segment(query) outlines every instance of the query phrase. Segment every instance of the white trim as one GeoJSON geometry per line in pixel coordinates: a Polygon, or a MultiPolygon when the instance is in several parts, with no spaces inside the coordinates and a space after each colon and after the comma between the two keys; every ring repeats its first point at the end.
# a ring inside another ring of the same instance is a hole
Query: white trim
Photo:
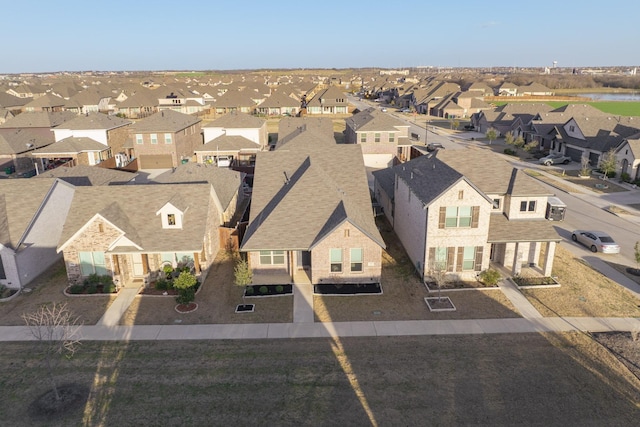
{"type": "Polygon", "coordinates": [[[73,234],[70,238],[57,248],[56,252],[59,253],[63,251],[68,245],[80,235],[98,218],[102,219],[104,221],[121,233],[121,235],[127,234],[123,230],[116,226],[105,218],[100,214],[96,213],[93,217],[86,222],[80,229],[73,234]]]}

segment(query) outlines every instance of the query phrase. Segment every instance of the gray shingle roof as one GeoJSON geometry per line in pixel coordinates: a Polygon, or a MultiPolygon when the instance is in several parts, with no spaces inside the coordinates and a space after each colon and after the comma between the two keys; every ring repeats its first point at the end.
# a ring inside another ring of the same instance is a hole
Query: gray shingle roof
{"type": "Polygon", "coordinates": [[[68,137],[42,148],[35,150],[34,153],[39,154],[77,154],[82,152],[95,151],[103,151],[109,149],[109,147],[88,137],[68,137]]]}
{"type": "Polygon", "coordinates": [[[103,114],[104,113],[91,113],[87,115],[80,115],[58,126],[57,129],[82,130],[110,130],[131,124],[131,121],[116,116],[103,114]]]}
{"type": "Polygon", "coordinates": [[[144,252],[202,251],[208,215],[215,210],[209,184],[167,184],[165,185],[132,185],[89,187],[78,187],[62,231],[59,248],[64,244],[94,216],[99,213],[127,233],[125,236],[141,247],[144,252]],[[183,221],[183,229],[162,229],[160,216],[155,213],[178,193],[188,204],[183,221]]]}
{"type": "Polygon", "coordinates": [[[306,144],[288,144],[280,149],[270,152],[261,152],[257,154],[250,222],[242,244],[242,250],[250,251],[263,249],[308,250],[324,238],[326,234],[344,221],[349,221],[384,248],[384,243],[375,224],[360,145],[338,145],[334,143],[306,144]]]}
{"type": "Polygon", "coordinates": [[[233,111],[203,125],[202,128],[243,128],[261,128],[266,121],[264,119],[241,112],[233,111]]]}
{"type": "Polygon", "coordinates": [[[7,180],[0,180],[0,244],[11,248],[15,248],[30,222],[44,200],[44,198],[51,188],[55,180],[53,179],[15,179],[7,180]]]}
{"type": "Polygon", "coordinates": [[[517,242],[534,242],[553,241],[558,242],[562,240],[551,223],[545,219],[531,220],[508,220],[504,214],[492,214],[490,218],[489,230],[487,242],[492,243],[517,242]]]}
{"type": "Polygon", "coordinates": [[[44,135],[40,132],[35,131],[27,128],[28,129],[13,129],[0,132],[0,155],[11,155],[24,153],[37,148],[46,146],[54,142],[53,132],[49,135],[44,135]]]}
{"type": "Polygon", "coordinates": [[[399,127],[409,127],[408,124],[388,114],[382,113],[381,111],[374,108],[369,108],[354,115],[346,120],[346,125],[350,128],[356,131],[365,131],[369,132],[374,131],[386,132],[391,131],[397,131],[399,127]]]}
{"type": "Polygon", "coordinates": [[[201,119],[195,116],[181,113],[171,110],[163,110],[139,121],[130,126],[131,132],[177,132],[200,122],[201,122],[201,119]]]}
{"type": "Polygon", "coordinates": [[[260,146],[254,142],[242,136],[236,135],[227,135],[225,134],[213,139],[195,150],[196,153],[201,152],[230,151],[239,151],[243,150],[248,151],[255,151],[260,150],[260,146]]]}
{"type": "Polygon", "coordinates": [[[179,166],[156,177],[154,181],[159,183],[168,184],[199,183],[208,183],[213,187],[222,207],[226,210],[236,194],[243,185],[244,173],[225,168],[221,168],[211,165],[196,163],[179,164],[179,166]]]}
{"type": "Polygon", "coordinates": [[[77,117],[77,115],[70,111],[65,111],[61,112],[28,112],[22,113],[6,121],[0,128],[53,128],[67,121],[77,117]]]}
{"type": "Polygon", "coordinates": [[[118,185],[127,183],[133,179],[138,174],[129,172],[109,169],[94,166],[79,165],[72,167],[59,167],[51,170],[47,170],[41,173],[32,179],[36,178],[40,179],[47,178],[58,178],[75,186],[89,186],[112,185],[118,185]]]}

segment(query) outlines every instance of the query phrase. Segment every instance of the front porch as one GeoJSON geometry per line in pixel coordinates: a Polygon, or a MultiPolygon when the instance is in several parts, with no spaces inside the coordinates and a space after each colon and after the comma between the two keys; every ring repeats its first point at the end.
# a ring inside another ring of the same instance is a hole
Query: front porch
{"type": "Polygon", "coordinates": [[[493,243],[491,245],[490,260],[493,265],[498,266],[510,276],[529,274],[534,276],[551,277],[557,241],[547,241],[545,242],[515,242],[493,243]]]}

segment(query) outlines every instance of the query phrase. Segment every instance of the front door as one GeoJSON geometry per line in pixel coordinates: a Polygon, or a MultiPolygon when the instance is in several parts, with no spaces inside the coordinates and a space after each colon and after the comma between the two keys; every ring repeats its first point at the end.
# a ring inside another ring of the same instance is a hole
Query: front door
{"type": "Polygon", "coordinates": [[[141,254],[132,254],[131,257],[132,257],[133,273],[134,277],[140,277],[144,276],[144,270],[142,256],[141,254]]]}

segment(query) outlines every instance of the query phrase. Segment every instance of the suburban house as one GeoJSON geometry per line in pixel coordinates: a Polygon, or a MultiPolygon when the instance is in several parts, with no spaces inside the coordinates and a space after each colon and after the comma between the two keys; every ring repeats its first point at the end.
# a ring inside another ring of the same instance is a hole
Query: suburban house
{"type": "Polygon", "coordinates": [[[212,121],[202,125],[202,128],[205,144],[223,135],[234,136],[240,136],[253,142],[260,148],[265,148],[268,144],[268,138],[267,121],[261,118],[240,112],[235,111],[224,115],[212,121]]]}
{"type": "Polygon", "coordinates": [[[640,184],[640,132],[627,138],[620,144],[616,150],[616,154],[617,162],[620,166],[620,174],[627,174],[630,181],[635,182],[636,185],[640,184]]]}
{"type": "Polygon", "coordinates": [[[244,182],[244,173],[225,168],[219,168],[205,164],[191,163],[186,163],[178,166],[157,176],[152,181],[164,184],[182,184],[207,183],[211,186],[212,198],[219,216],[217,224],[219,225],[232,226],[236,224],[233,220],[237,213],[242,214],[249,200],[245,193],[244,182]]]}
{"type": "Polygon", "coordinates": [[[492,153],[477,149],[440,150],[386,170],[374,172],[375,182],[374,193],[420,276],[429,276],[436,270],[444,270],[461,279],[473,279],[493,263],[505,267],[514,275],[519,274],[524,265],[538,268],[543,275],[550,277],[556,245],[561,239],[545,216],[546,200],[551,194],[533,179],[492,153]],[[539,258],[543,251],[545,256],[539,266],[539,258]]]}
{"type": "Polygon", "coordinates": [[[379,283],[381,272],[381,254],[385,245],[375,223],[363,160],[361,146],[353,144],[336,144],[331,133],[326,132],[324,122],[313,125],[313,118],[288,118],[275,151],[265,151],[257,153],[254,183],[249,222],[240,250],[247,253],[255,283],[379,283]],[[296,121],[299,127],[292,130],[296,121]]]}
{"type": "Polygon", "coordinates": [[[519,94],[519,87],[516,85],[512,83],[508,82],[504,82],[496,88],[496,95],[499,96],[518,96],[519,94]]]}
{"type": "Polygon", "coordinates": [[[138,119],[146,117],[156,112],[157,112],[157,100],[152,92],[145,88],[139,88],[136,92],[122,101],[115,104],[114,109],[116,113],[132,119],[138,119]]]}
{"type": "Polygon", "coordinates": [[[40,160],[36,164],[38,167],[38,172],[57,167],[61,165],[69,167],[80,165],[92,166],[102,162],[112,157],[112,152],[110,147],[87,137],[68,137],[47,146],[38,149],[31,152],[31,158],[40,160]]]}
{"type": "Polygon", "coordinates": [[[190,93],[189,91],[178,88],[165,87],[161,87],[154,90],[157,101],[157,111],[164,111],[170,110],[185,114],[191,114],[200,112],[205,110],[205,106],[204,99],[200,96],[190,93]]]}
{"type": "Polygon", "coordinates": [[[0,180],[0,284],[13,289],[23,288],[62,257],[55,250],[74,195],[74,187],[60,180],[49,179],[10,179],[0,180]]]}
{"type": "Polygon", "coordinates": [[[22,112],[59,112],[64,110],[66,102],[64,99],[51,94],[47,94],[42,96],[35,98],[31,101],[25,104],[22,108],[22,112]]]}
{"type": "Polygon", "coordinates": [[[218,226],[220,216],[214,201],[214,194],[211,184],[199,184],[175,184],[100,186],[77,187],[73,201],[62,230],[57,249],[64,257],[68,280],[72,283],[80,283],[91,274],[110,275],[119,286],[139,287],[155,280],[161,273],[164,265],[189,266],[197,276],[209,267],[216,255],[219,248],[218,226]]]}
{"type": "Polygon", "coordinates": [[[119,185],[135,183],[136,173],[112,169],[82,165],[77,165],[74,167],[61,167],[41,172],[33,179],[56,178],[75,186],[119,185]]]}
{"type": "Polygon", "coordinates": [[[409,158],[409,151],[411,144],[408,133],[409,125],[405,122],[375,108],[369,108],[346,119],[345,144],[358,144],[362,146],[365,167],[378,168],[385,168],[393,165],[394,158],[398,157],[402,161],[409,158]]]}
{"type": "Polygon", "coordinates": [[[318,92],[308,103],[307,108],[307,113],[311,115],[318,114],[348,114],[348,101],[346,96],[338,86],[331,86],[323,91],[318,92]]]}
{"type": "Polygon", "coordinates": [[[294,98],[282,91],[274,91],[271,95],[259,104],[256,108],[256,112],[259,114],[269,116],[279,115],[296,116],[300,112],[301,106],[301,101],[294,98]]]}
{"type": "Polygon", "coordinates": [[[248,114],[253,112],[256,106],[256,103],[251,95],[255,96],[255,94],[248,91],[232,90],[228,90],[214,101],[211,105],[215,112],[219,114],[225,114],[231,112],[237,111],[248,114]]]}
{"type": "Polygon", "coordinates": [[[112,153],[119,153],[124,151],[124,147],[128,140],[129,133],[127,127],[133,123],[129,120],[118,117],[97,112],[84,115],[80,115],[57,126],[53,130],[56,141],[60,141],[66,138],[72,137],[77,138],[89,138],[105,146],[110,148],[112,153]]]}
{"type": "Polygon", "coordinates": [[[152,169],[176,167],[180,162],[192,160],[195,150],[202,145],[201,128],[201,119],[197,117],[170,110],[163,110],[139,121],[129,127],[129,140],[126,146],[129,155],[137,159],[139,169],[152,169]]]}

